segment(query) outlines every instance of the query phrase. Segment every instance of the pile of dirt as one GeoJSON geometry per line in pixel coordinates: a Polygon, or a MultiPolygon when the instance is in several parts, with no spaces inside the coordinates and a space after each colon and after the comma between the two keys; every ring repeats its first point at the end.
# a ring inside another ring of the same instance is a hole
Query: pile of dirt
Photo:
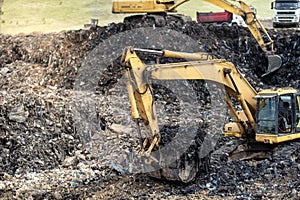
{"type": "MultiPolygon", "coordinates": [[[[119,35],[150,24],[140,24],[114,23],[107,26],[84,30],[64,31],[59,33],[22,35],[0,35],[0,83],[1,87],[0,102],[0,197],[9,199],[13,196],[24,199],[28,198],[83,199],[88,197],[119,198],[182,198],[187,195],[194,198],[210,195],[216,198],[226,196],[240,198],[299,198],[299,185],[300,163],[298,143],[287,144],[280,148],[281,153],[270,158],[260,161],[238,161],[230,162],[226,159],[220,160],[220,156],[212,157],[212,165],[211,172],[198,178],[195,182],[188,185],[163,182],[151,179],[144,175],[135,175],[123,176],[127,171],[115,161],[118,156],[123,156],[120,152],[138,148],[138,141],[134,140],[133,125],[116,126],[120,116],[126,119],[131,117],[119,108],[121,103],[128,109],[129,104],[126,94],[119,88],[112,87],[122,78],[123,69],[119,68],[113,61],[121,55],[122,48],[110,55],[105,54],[109,61],[108,65],[100,66],[103,73],[98,74],[91,70],[85,74],[94,73],[96,84],[91,92],[83,94],[101,104],[96,104],[96,111],[87,111],[85,117],[98,126],[91,131],[89,127],[77,126],[78,120],[75,116],[90,104],[81,99],[82,94],[76,97],[76,92],[84,88],[86,84],[77,77],[82,76],[82,70],[91,63],[99,64],[97,58],[99,52],[111,52],[109,41],[116,40],[115,48],[120,48],[123,41],[119,35]],[[93,148],[89,148],[90,143],[84,142],[80,132],[84,128],[84,133],[89,135],[88,141],[94,141],[93,148]],[[109,93],[110,97],[101,95],[109,93]],[[103,48],[104,43],[108,49],[103,48]]],[[[169,23],[162,31],[162,38],[157,38],[158,41],[165,40],[171,30],[193,39],[196,47],[213,55],[233,62],[256,89],[278,86],[300,88],[300,32],[293,30],[268,30],[275,43],[276,53],[283,57],[284,66],[270,76],[260,78],[266,69],[266,57],[247,29],[218,26],[204,26],[191,21],[183,25],[169,23]]],[[[145,41],[145,48],[167,48],[184,51],[188,50],[189,42],[185,48],[179,41],[171,39],[172,43],[166,46],[159,44],[152,46],[145,41]]],[[[219,138],[220,146],[231,145],[233,140],[219,138]]],[[[128,45],[142,36],[135,34],[124,44],[128,45]]],[[[161,97],[157,96],[163,102],[169,102],[161,97]]],[[[159,28],[151,26],[154,31],[159,28]]],[[[91,78],[87,82],[95,81],[91,78]]]]}

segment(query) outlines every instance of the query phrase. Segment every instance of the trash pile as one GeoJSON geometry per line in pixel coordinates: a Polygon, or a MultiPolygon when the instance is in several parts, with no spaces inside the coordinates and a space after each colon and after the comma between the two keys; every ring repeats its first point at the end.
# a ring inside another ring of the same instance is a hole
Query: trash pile
{"type": "MultiPolygon", "coordinates": [[[[300,170],[299,141],[279,145],[272,158],[256,161],[229,161],[225,158],[220,160],[220,156],[212,156],[210,173],[200,176],[195,182],[188,184],[166,182],[150,178],[143,174],[125,175],[125,170],[111,157],[119,157],[118,153],[137,146],[138,142],[133,139],[132,130],[126,131],[125,127],[113,125],[120,115],[127,119],[131,117],[121,111],[109,108],[106,114],[101,109],[88,115],[95,117],[95,123],[100,125],[89,137],[95,140],[97,151],[92,152],[87,143],[83,143],[82,138],[76,125],[74,102],[74,91],[79,87],[84,88],[85,83],[78,81],[78,76],[89,62],[94,63],[92,56],[101,56],[96,53],[112,50],[98,49],[108,39],[130,30],[147,25],[137,24],[113,23],[107,26],[84,30],[63,31],[59,33],[19,35],[0,35],[0,83],[1,87],[0,98],[0,197],[6,199],[16,198],[26,199],[30,198],[37,199],[45,198],[60,199],[113,198],[186,198],[200,198],[204,196],[210,196],[214,199],[229,197],[240,199],[267,198],[289,199],[299,199],[299,183],[300,170]],[[100,135],[95,132],[104,131],[100,135]]],[[[300,32],[295,30],[268,30],[275,43],[276,53],[283,57],[284,66],[272,75],[260,79],[266,67],[266,58],[248,31],[244,28],[234,29],[225,26],[204,26],[191,21],[181,26],[169,23],[163,31],[175,31],[197,41],[196,46],[212,55],[232,61],[241,71],[256,89],[272,87],[289,87],[300,88],[300,32]]],[[[113,70],[99,78],[91,97],[100,102],[102,106],[118,106],[123,103],[127,109],[129,103],[126,95],[120,95],[120,90],[113,87],[122,75],[122,69],[114,69],[114,64],[109,62],[113,70]],[[108,99],[99,95],[107,92],[114,93],[114,98],[108,99]]],[[[169,48],[183,51],[189,47],[180,46],[176,40],[169,48]]],[[[226,138],[220,138],[220,146],[229,146],[234,142],[226,138]]],[[[130,42],[141,36],[137,34],[130,37],[130,42]]],[[[114,58],[118,58],[123,49],[119,49],[114,58]]],[[[168,34],[162,34],[162,41],[168,34]]]]}

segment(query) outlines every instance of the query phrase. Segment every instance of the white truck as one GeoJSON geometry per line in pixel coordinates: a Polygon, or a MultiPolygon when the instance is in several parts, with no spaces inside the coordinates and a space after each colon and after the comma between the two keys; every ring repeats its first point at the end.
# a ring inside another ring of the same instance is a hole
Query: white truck
{"type": "Polygon", "coordinates": [[[271,9],[274,9],[273,28],[281,27],[289,27],[293,26],[295,27],[299,27],[300,21],[300,0],[275,0],[275,2],[272,2],[271,5],[271,9]]]}

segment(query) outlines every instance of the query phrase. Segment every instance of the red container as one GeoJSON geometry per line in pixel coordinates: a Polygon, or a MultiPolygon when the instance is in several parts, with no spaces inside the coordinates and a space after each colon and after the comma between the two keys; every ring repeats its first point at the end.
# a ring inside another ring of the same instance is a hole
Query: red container
{"type": "Polygon", "coordinates": [[[232,13],[225,11],[223,12],[197,12],[197,19],[198,23],[210,23],[214,22],[218,23],[225,22],[231,22],[232,18],[232,13]]]}

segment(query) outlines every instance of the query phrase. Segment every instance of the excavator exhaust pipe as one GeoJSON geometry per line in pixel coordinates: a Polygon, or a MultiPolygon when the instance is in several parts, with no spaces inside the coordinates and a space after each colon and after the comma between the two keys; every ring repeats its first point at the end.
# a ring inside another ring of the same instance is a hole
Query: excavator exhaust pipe
{"type": "Polygon", "coordinates": [[[282,63],[282,58],[280,56],[276,55],[269,55],[267,56],[268,60],[268,65],[267,72],[261,76],[263,77],[279,69],[280,67],[281,69],[282,63]]]}

